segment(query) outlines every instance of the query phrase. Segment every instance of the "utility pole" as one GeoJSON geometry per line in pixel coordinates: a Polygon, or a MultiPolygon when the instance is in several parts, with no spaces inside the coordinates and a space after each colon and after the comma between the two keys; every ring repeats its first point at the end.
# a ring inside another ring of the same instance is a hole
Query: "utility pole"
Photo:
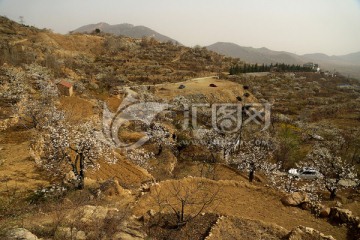
{"type": "Polygon", "coordinates": [[[25,21],[24,22],[24,17],[23,16],[19,16],[19,18],[20,24],[24,25],[25,21]]]}

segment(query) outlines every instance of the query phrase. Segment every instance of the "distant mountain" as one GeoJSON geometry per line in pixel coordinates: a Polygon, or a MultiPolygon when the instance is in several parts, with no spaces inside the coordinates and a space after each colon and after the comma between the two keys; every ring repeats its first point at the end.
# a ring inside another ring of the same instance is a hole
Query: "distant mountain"
{"type": "Polygon", "coordinates": [[[304,63],[304,60],[300,59],[298,55],[286,52],[280,51],[273,51],[266,48],[259,48],[245,47],[232,43],[223,42],[219,42],[214,44],[207,47],[210,50],[227,56],[239,58],[245,62],[262,64],[263,63],[267,64],[274,63],[302,64],[304,63]]]}
{"type": "Polygon", "coordinates": [[[219,42],[207,47],[210,50],[227,56],[239,58],[244,61],[249,63],[268,64],[273,63],[302,64],[309,62],[319,63],[320,67],[326,70],[335,70],[345,75],[349,75],[360,79],[360,52],[337,56],[329,56],[325,54],[319,53],[299,55],[283,51],[275,51],[264,48],[243,47],[233,43],[223,42],[219,42]]]}
{"type": "Polygon", "coordinates": [[[353,53],[345,55],[339,56],[339,58],[344,59],[342,60],[347,61],[355,64],[355,63],[360,65],[360,52],[356,52],[358,53],[353,53]]]}
{"type": "Polygon", "coordinates": [[[326,61],[336,63],[336,62],[341,63],[353,64],[360,65],[360,52],[356,52],[358,53],[353,53],[345,55],[335,56],[329,56],[325,54],[320,53],[310,54],[306,54],[302,56],[308,59],[311,59],[319,61],[326,61]]]}
{"type": "Polygon", "coordinates": [[[164,42],[171,41],[175,43],[177,41],[171,38],[161,34],[147,27],[143,26],[135,26],[131,24],[126,23],[122,24],[111,25],[107,23],[99,23],[95,24],[92,24],[86,25],[76,29],[72,32],[86,33],[90,33],[94,31],[95,29],[99,29],[101,32],[110,33],[116,35],[121,35],[134,38],[150,37],[154,37],[157,41],[164,42]]]}

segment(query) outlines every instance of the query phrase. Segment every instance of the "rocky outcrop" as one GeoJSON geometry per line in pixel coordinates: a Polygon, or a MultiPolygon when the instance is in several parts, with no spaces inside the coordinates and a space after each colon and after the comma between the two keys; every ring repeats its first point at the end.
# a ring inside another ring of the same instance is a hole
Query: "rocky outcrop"
{"type": "Polygon", "coordinates": [[[285,196],[281,199],[281,202],[286,206],[298,206],[305,203],[309,203],[310,201],[306,193],[300,192],[296,192],[289,194],[285,196]]]}
{"type": "Polygon", "coordinates": [[[350,226],[354,226],[358,228],[358,229],[360,233],[360,218],[353,215],[353,214],[350,210],[346,209],[342,209],[337,207],[332,207],[329,214],[329,218],[330,220],[339,224],[346,224],[350,226]]]}
{"type": "Polygon", "coordinates": [[[36,236],[26,229],[24,228],[13,228],[15,229],[10,229],[6,234],[6,239],[9,240],[38,240],[37,236],[36,236]]]}
{"type": "Polygon", "coordinates": [[[86,233],[83,231],[79,231],[75,228],[65,227],[60,227],[56,229],[54,237],[56,238],[54,239],[68,239],[81,240],[85,240],[86,238],[86,233]]]}
{"type": "Polygon", "coordinates": [[[291,231],[287,237],[286,239],[291,240],[334,240],[336,239],[331,236],[327,236],[314,229],[302,226],[299,226],[291,231]]]}
{"type": "Polygon", "coordinates": [[[328,207],[322,206],[319,210],[318,215],[320,216],[318,217],[325,218],[329,217],[331,209],[328,207]]]}
{"type": "Polygon", "coordinates": [[[54,234],[60,239],[74,239],[78,240],[87,239],[96,239],[100,236],[105,234],[108,238],[106,239],[118,239],[137,240],[146,238],[146,233],[142,230],[143,222],[143,218],[139,218],[135,216],[129,216],[128,212],[120,210],[116,208],[110,208],[102,206],[95,206],[87,205],[82,207],[77,211],[67,216],[65,221],[61,224],[63,227],[58,228],[54,234]]]}
{"type": "Polygon", "coordinates": [[[107,196],[111,196],[124,195],[128,193],[125,189],[121,187],[117,179],[110,179],[101,184],[99,189],[103,195],[107,196]]]}

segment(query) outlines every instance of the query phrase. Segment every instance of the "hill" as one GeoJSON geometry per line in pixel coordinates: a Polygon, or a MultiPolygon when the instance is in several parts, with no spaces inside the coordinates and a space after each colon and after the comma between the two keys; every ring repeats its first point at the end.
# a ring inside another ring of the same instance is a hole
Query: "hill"
{"type": "Polygon", "coordinates": [[[335,70],[346,76],[350,75],[352,77],[360,79],[360,52],[338,56],[329,56],[325,54],[319,53],[300,55],[295,54],[283,51],[275,51],[264,48],[243,47],[233,43],[219,42],[206,47],[210,50],[231,57],[239,58],[246,62],[262,64],[278,63],[295,64],[295,65],[300,64],[301,65],[307,62],[314,62],[319,64],[322,69],[331,71],[335,70]]]}
{"type": "Polygon", "coordinates": [[[101,32],[113,34],[119,36],[125,36],[133,38],[152,37],[161,42],[165,42],[170,41],[174,43],[177,43],[177,41],[171,38],[161,34],[147,27],[143,26],[135,26],[131,24],[125,23],[121,24],[111,25],[107,23],[103,23],[92,24],[86,25],[78,28],[72,31],[72,32],[79,33],[92,33],[95,29],[99,29],[101,32]]]}
{"type": "Polygon", "coordinates": [[[274,63],[301,64],[305,62],[297,56],[297,55],[285,52],[277,51],[273,51],[266,48],[260,48],[244,47],[233,43],[219,42],[214,44],[206,47],[210,50],[224,55],[236,58],[239,58],[247,62],[252,63],[257,63],[261,64],[263,63],[267,64],[274,63]]]}
{"type": "Polygon", "coordinates": [[[335,56],[336,55],[330,56],[321,53],[307,54],[303,55],[304,58],[312,59],[317,61],[321,61],[332,62],[340,64],[342,63],[344,64],[346,63],[352,65],[360,65],[360,52],[356,52],[358,53],[351,53],[351,54],[335,56]]]}

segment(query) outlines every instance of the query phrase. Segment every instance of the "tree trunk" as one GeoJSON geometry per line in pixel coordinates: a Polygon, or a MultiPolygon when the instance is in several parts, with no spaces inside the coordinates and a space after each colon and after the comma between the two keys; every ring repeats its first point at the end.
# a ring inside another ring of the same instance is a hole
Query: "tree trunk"
{"type": "Polygon", "coordinates": [[[252,169],[249,173],[249,182],[253,182],[254,178],[254,172],[252,169]]]}
{"type": "Polygon", "coordinates": [[[336,193],[337,189],[335,188],[336,189],[332,189],[330,192],[330,200],[335,200],[336,196],[336,193]]]}
{"type": "Polygon", "coordinates": [[[84,156],[82,155],[80,155],[80,165],[79,163],[80,171],[79,175],[78,179],[79,177],[79,182],[78,189],[84,189],[84,179],[85,177],[84,164],[85,166],[84,161],[84,156]]]}
{"type": "Polygon", "coordinates": [[[183,223],[184,221],[184,211],[185,203],[182,199],[181,208],[181,214],[180,223],[183,223]]]}

